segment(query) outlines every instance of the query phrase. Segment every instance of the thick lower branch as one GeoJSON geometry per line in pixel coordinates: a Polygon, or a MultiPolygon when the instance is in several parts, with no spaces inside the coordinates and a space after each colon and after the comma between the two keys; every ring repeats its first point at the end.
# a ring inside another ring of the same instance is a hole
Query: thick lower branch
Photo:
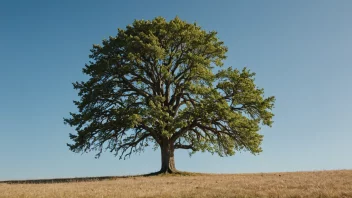
{"type": "Polygon", "coordinates": [[[172,137],[171,136],[171,141],[174,142],[185,133],[189,130],[196,126],[197,120],[196,118],[195,120],[193,120],[191,124],[183,128],[181,128],[178,132],[174,133],[172,137]]]}
{"type": "Polygon", "coordinates": [[[190,149],[194,151],[196,151],[196,149],[192,146],[194,145],[183,145],[178,143],[174,145],[174,148],[177,149],[190,149]]]}

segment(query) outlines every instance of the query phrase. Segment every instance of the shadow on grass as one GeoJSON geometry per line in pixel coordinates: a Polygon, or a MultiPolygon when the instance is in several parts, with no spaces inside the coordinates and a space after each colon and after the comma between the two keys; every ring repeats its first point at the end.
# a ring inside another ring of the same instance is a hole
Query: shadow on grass
{"type": "Polygon", "coordinates": [[[106,180],[112,180],[122,178],[128,178],[145,177],[166,176],[188,176],[203,175],[202,173],[184,172],[179,171],[171,174],[170,173],[164,174],[166,173],[155,172],[147,174],[138,175],[124,176],[108,176],[92,177],[88,177],[68,178],[64,178],[44,179],[22,180],[16,180],[0,181],[0,183],[7,184],[43,184],[60,183],[81,182],[90,182],[106,180]]]}

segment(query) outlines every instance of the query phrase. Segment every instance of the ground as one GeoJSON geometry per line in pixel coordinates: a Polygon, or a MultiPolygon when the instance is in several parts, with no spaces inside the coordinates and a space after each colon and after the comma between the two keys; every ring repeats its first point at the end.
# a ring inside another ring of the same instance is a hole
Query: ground
{"type": "Polygon", "coordinates": [[[0,198],[9,197],[37,198],[44,197],[56,198],[57,197],[78,197],[82,198],[97,197],[101,198],[120,197],[158,197],[162,198],[173,197],[177,198],[186,197],[254,197],[286,197],[299,198],[303,197],[316,198],[334,197],[339,198],[352,198],[352,170],[340,170],[336,171],[296,172],[284,173],[230,174],[194,174],[186,175],[182,174],[174,176],[166,175],[161,176],[114,178],[114,177],[97,180],[91,180],[71,182],[52,183],[28,184],[18,184],[0,183],[0,198]]]}

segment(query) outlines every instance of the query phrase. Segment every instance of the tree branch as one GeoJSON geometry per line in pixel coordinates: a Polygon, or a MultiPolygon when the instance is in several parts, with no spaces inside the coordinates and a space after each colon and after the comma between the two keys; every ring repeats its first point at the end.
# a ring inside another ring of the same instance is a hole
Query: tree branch
{"type": "Polygon", "coordinates": [[[174,146],[175,149],[190,149],[194,151],[196,151],[195,147],[192,145],[183,145],[179,143],[176,143],[174,146]]]}

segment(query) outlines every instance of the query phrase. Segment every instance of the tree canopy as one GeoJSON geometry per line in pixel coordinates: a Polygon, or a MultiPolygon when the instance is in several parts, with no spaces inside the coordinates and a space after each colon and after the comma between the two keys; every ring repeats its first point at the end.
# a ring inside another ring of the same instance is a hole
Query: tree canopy
{"type": "Polygon", "coordinates": [[[188,149],[192,153],[199,151],[206,151],[223,156],[229,156],[234,155],[236,151],[243,150],[256,154],[262,151],[260,145],[264,136],[259,133],[260,125],[271,126],[273,115],[272,111],[275,97],[264,97],[264,90],[257,87],[254,81],[255,74],[246,68],[240,70],[223,66],[223,62],[226,58],[227,47],[219,40],[215,31],[206,31],[196,24],[188,23],[177,17],[169,21],[161,17],[151,20],[136,20],[124,29],[118,29],[117,35],[104,40],[101,45],[93,45],[90,56],[91,61],[83,67],[83,73],[90,77],[87,81],[73,83],[74,88],[79,91],[80,100],[74,102],[78,109],[77,113],[70,113],[70,117],[64,119],[65,123],[75,128],[77,134],[70,134],[70,139],[74,142],[67,145],[73,152],[85,152],[96,151],[98,158],[104,150],[110,151],[121,158],[129,157],[132,153],[143,151],[146,146],[152,145],[156,148],[160,147],[162,160],[161,172],[175,172],[174,149],[188,149]]]}

